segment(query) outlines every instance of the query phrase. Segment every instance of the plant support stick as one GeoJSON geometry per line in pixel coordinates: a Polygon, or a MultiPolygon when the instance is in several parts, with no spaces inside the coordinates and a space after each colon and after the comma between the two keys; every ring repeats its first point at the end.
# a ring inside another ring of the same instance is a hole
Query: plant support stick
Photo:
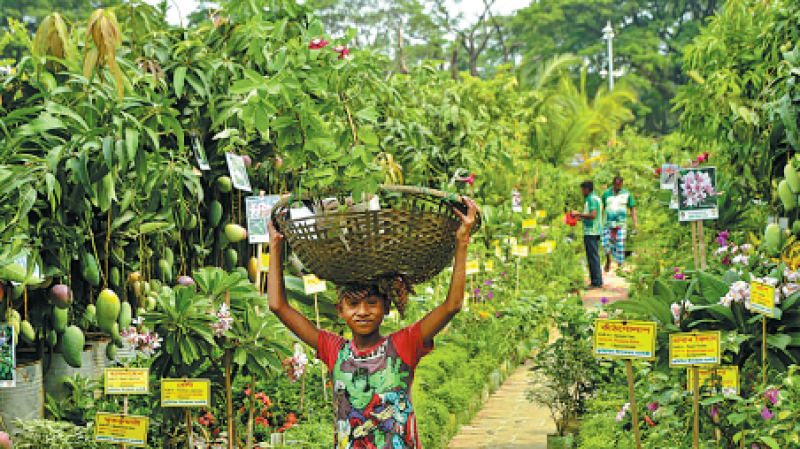
{"type": "Polygon", "coordinates": [[[633,374],[632,361],[631,359],[625,359],[628,380],[629,394],[629,398],[631,409],[632,422],[637,449],[642,449],[640,431],[638,420],[638,413],[635,392],[634,378],[633,374]]]}
{"type": "Polygon", "coordinates": [[[699,370],[698,366],[694,365],[691,367],[693,379],[693,411],[694,415],[693,434],[693,449],[699,449],[699,370]]]}

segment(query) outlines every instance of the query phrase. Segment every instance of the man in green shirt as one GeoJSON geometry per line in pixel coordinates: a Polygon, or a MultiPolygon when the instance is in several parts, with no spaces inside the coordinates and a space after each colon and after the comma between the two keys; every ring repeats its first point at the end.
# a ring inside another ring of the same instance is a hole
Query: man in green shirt
{"type": "Polygon", "coordinates": [[[593,191],[594,187],[592,181],[584,181],[580,186],[585,200],[583,214],[573,210],[572,215],[583,221],[584,241],[591,281],[590,288],[602,288],[603,284],[601,263],[599,253],[599,245],[603,227],[603,204],[601,200],[593,191]]]}
{"type": "Polygon", "coordinates": [[[624,262],[625,243],[627,231],[627,213],[630,208],[634,228],[638,227],[638,221],[636,211],[636,203],[631,193],[627,190],[622,188],[624,179],[618,175],[613,179],[613,188],[603,193],[602,201],[605,212],[605,224],[602,235],[602,242],[606,255],[605,271],[609,273],[611,266],[611,255],[621,268],[624,262]]]}

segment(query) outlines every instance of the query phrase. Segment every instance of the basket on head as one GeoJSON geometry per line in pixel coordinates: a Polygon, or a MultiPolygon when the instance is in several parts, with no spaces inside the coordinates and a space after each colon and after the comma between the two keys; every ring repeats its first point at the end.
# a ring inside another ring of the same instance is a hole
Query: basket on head
{"type": "MultiPolygon", "coordinates": [[[[412,285],[428,281],[452,262],[456,248],[455,233],[462,221],[453,211],[454,206],[466,214],[467,208],[459,195],[419,187],[401,186],[381,186],[381,192],[366,202],[354,203],[349,195],[342,195],[335,198],[284,198],[273,209],[272,217],[292,248],[306,268],[319,277],[340,285],[373,280],[388,276],[403,275],[412,285]],[[302,204],[306,213],[292,213],[295,204],[302,204]]],[[[479,214],[472,229],[473,234],[480,226],[481,220],[479,214]]]]}

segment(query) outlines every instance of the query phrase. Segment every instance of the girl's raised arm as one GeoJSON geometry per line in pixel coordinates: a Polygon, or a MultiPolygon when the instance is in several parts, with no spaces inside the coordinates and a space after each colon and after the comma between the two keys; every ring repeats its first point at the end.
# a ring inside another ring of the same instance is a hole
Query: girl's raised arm
{"type": "Polygon", "coordinates": [[[286,297],[283,270],[284,235],[276,230],[271,220],[268,227],[270,238],[270,264],[268,276],[268,295],[270,310],[296,335],[315,350],[318,350],[319,329],[309,320],[289,304],[286,297]]]}
{"type": "Polygon", "coordinates": [[[472,198],[464,197],[464,202],[469,207],[466,215],[454,208],[454,212],[461,218],[462,224],[456,232],[456,240],[457,244],[452,276],[448,295],[444,302],[433,310],[421,320],[420,325],[424,344],[431,344],[433,339],[461,309],[463,305],[466,279],[466,269],[467,247],[470,240],[471,231],[479,208],[472,198]]]}

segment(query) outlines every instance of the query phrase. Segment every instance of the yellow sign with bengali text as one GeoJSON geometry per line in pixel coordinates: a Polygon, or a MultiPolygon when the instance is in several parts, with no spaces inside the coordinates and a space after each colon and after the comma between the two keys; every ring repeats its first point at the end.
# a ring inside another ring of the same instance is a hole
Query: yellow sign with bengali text
{"type": "Polygon", "coordinates": [[[751,282],[750,295],[750,301],[752,310],[772,318],[774,315],[774,305],[775,287],[763,283],[755,282],[751,282]]]}
{"type": "Polygon", "coordinates": [[[161,407],[193,407],[210,406],[211,386],[209,379],[162,379],[161,390],[161,407]]]}
{"type": "Polygon", "coordinates": [[[542,245],[543,244],[539,244],[534,246],[531,248],[531,253],[534,255],[546,255],[548,252],[547,247],[542,245]]]}
{"type": "Polygon", "coordinates": [[[490,259],[485,262],[485,271],[493,271],[494,265],[493,260],[490,259]]]}
{"type": "Polygon", "coordinates": [[[303,277],[304,291],[308,295],[320,293],[326,291],[327,287],[325,281],[321,280],[315,275],[307,275],[303,277]]]}
{"type": "Polygon", "coordinates": [[[466,264],[466,274],[470,275],[473,274],[478,274],[480,271],[480,262],[477,260],[471,260],[473,261],[468,261],[466,264]]]}
{"type": "Polygon", "coordinates": [[[522,225],[523,229],[531,229],[536,227],[537,225],[537,220],[535,219],[529,219],[527,220],[523,220],[522,225]]]}
{"type": "Polygon", "coordinates": [[[517,245],[515,244],[512,248],[512,255],[520,257],[527,257],[529,253],[529,249],[528,246],[521,245],[517,245]]]}
{"type": "Polygon", "coordinates": [[[267,272],[269,271],[270,259],[270,255],[267,253],[262,253],[261,258],[261,264],[260,268],[259,268],[261,272],[267,272]]]}
{"type": "Polygon", "coordinates": [[[670,366],[700,365],[718,365],[721,359],[720,342],[720,331],[707,331],[709,332],[685,333],[670,334],[669,352],[669,362],[670,366]]]}
{"type": "Polygon", "coordinates": [[[594,324],[593,353],[597,357],[606,357],[630,359],[655,359],[655,350],[657,326],[655,322],[643,321],[613,320],[597,319],[594,324]]]}
{"type": "Polygon", "coordinates": [[[142,369],[126,368],[105,368],[104,375],[104,392],[106,395],[113,394],[136,395],[149,393],[149,370],[146,368],[142,369]]]}
{"type": "MultiPolygon", "coordinates": [[[[699,383],[702,391],[712,395],[721,394],[727,395],[732,394],[739,394],[739,373],[738,366],[721,366],[709,368],[698,368],[699,376],[699,383]]],[[[688,368],[688,377],[687,390],[691,391],[693,387],[693,369],[688,368]]]]}
{"type": "Polygon", "coordinates": [[[143,416],[111,414],[102,412],[97,412],[95,420],[94,442],[123,444],[144,447],[147,445],[147,435],[149,424],[149,418],[143,416]]]}

